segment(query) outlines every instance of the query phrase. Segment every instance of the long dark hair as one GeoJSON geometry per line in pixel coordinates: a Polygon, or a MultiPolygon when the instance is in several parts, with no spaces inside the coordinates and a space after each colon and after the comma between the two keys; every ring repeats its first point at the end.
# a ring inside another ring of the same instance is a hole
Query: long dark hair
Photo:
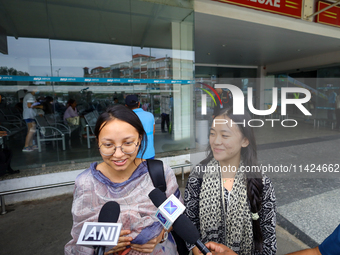
{"type": "Polygon", "coordinates": [[[102,129],[109,121],[116,119],[126,122],[133,126],[137,131],[138,132],[140,137],[141,137],[141,143],[139,147],[137,155],[140,151],[142,151],[141,158],[142,158],[145,152],[147,145],[147,137],[145,131],[141,122],[139,118],[133,111],[122,105],[118,104],[107,108],[105,112],[101,114],[97,120],[94,132],[97,140],[102,129]]]}
{"type": "Polygon", "coordinates": [[[67,107],[71,106],[76,100],[74,99],[69,99],[67,103],[67,107]]]}
{"type": "MultiPolygon", "coordinates": [[[[248,122],[251,118],[249,113],[247,112],[243,115],[234,115],[232,107],[225,109],[221,109],[219,113],[214,117],[221,116],[226,116],[231,119],[235,123],[245,123],[242,125],[237,125],[239,129],[243,136],[248,139],[249,143],[248,147],[242,147],[241,152],[241,157],[243,161],[243,165],[251,168],[258,165],[257,156],[257,149],[255,137],[254,133],[253,128],[248,125],[248,122]]],[[[247,180],[247,194],[250,205],[250,209],[252,213],[258,213],[261,208],[262,196],[263,188],[262,177],[263,177],[260,171],[256,172],[250,171],[245,173],[247,180]]],[[[255,250],[262,252],[263,237],[262,233],[259,220],[253,220],[253,231],[255,250]]],[[[207,150],[208,157],[202,161],[201,164],[205,165],[214,157],[213,152],[209,143],[207,150]]]]}

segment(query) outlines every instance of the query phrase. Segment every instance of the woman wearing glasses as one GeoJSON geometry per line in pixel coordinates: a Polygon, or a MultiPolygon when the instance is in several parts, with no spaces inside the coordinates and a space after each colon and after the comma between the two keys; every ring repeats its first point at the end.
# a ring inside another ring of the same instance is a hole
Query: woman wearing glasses
{"type": "MultiPolygon", "coordinates": [[[[153,184],[148,172],[146,161],[136,157],[141,148],[147,148],[139,145],[147,143],[146,135],[141,122],[135,113],[123,105],[116,105],[106,110],[98,119],[95,128],[95,134],[97,139],[99,151],[103,159],[103,163],[94,163],[76,178],[72,210],[73,218],[73,227],[71,233],[73,238],[65,247],[65,254],[93,254],[93,249],[76,245],[77,240],[84,222],[89,221],[96,222],[101,208],[107,201],[116,201],[120,206],[121,213],[117,222],[122,223],[122,229],[117,246],[108,251],[104,254],[114,254],[118,252],[131,255],[147,253],[154,254],[177,254],[176,245],[170,233],[166,239],[167,234],[154,215],[157,209],[147,195],[154,189],[153,184]]],[[[182,201],[175,176],[170,167],[164,165],[164,171],[167,187],[166,196],[173,194],[182,201]]]]}

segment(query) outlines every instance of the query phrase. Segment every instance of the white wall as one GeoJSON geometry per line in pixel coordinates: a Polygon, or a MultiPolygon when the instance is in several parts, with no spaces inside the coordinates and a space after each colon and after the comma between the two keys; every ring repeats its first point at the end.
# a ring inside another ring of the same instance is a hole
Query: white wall
{"type": "MultiPolygon", "coordinates": [[[[196,13],[203,13],[247,22],[285,29],[313,35],[322,36],[319,38],[340,39],[340,28],[317,23],[276,14],[244,7],[208,0],[196,0],[194,9],[196,13]]],[[[339,44],[339,51],[324,53],[320,55],[314,55],[310,57],[298,58],[294,60],[275,63],[266,63],[266,69],[267,73],[271,73],[283,71],[292,71],[298,69],[302,69],[318,67],[340,63],[340,42],[339,44]]],[[[316,4],[316,0],[315,0],[313,5],[316,4]]]]}
{"type": "MultiPolygon", "coordinates": [[[[64,182],[74,181],[77,175],[81,173],[84,169],[80,170],[65,172],[41,175],[26,177],[4,180],[0,182],[0,191],[4,191],[13,190],[32,187],[52,184],[64,182]]],[[[29,192],[20,193],[11,195],[5,195],[5,204],[8,204],[28,200],[41,199],[73,192],[74,185],[69,186],[40,190],[29,192]]]]}
{"type": "Polygon", "coordinates": [[[339,64],[340,62],[340,51],[336,51],[338,52],[333,52],[325,54],[302,58],[290,61],[283,62],[272,64],[270,64],[266,66],[267,70],[268,73],[272,73],[282,71],[292,71],[298,69],[303,69],[308,68],[312,69],[314,67],[319,67],[325,65],[339,64]]]}

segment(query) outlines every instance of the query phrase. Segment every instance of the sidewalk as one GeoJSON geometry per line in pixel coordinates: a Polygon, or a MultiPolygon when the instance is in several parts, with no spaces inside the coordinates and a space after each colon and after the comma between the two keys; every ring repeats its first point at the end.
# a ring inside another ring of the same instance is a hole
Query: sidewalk
{"type": "MultiPolygon", "coordinates": [[[[52,198],[27,202],[19,203],[7,206],[8,213],[4,215],[0,215],[0,232],[3,233],[0,239],[1,254],[29,254],[41,255],[39,254],[50,255],[63,254],[63,247],[71,239],[70,232],[72,225],[71,207],[72,205],[72,195],[68,194],[52,198]]],[[[279,226],[277,227],[278,255],[284,254],[302,249],[307,248],[303,243],[279,226]]]]}

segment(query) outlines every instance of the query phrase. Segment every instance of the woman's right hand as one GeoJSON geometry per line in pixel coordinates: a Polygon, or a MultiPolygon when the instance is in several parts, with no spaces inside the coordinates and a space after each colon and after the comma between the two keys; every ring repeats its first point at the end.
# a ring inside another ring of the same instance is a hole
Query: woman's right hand
{"type": "Polygon", "coordinates": [[[131,233],[131,231],[129,230],[121,230],[119,239],[118,240],[118,244],[106,253],[104,254],[113,254],[117,252],[125,250],[127,247],[125,246],[128,246],[132,243],[130,243],[133,239],[134,238],[130,237],[125,236],[131,233]]]}

